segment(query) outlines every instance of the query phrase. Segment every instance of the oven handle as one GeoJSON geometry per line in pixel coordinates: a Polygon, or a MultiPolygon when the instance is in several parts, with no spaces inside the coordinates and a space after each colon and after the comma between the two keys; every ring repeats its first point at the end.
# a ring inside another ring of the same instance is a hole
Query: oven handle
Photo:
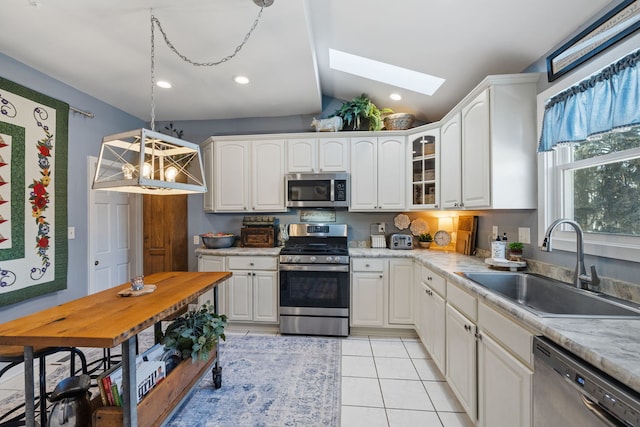
{"type": "Polygon", "coordinates": [[[316,264],[280,264],[279,269],[281,271],[307,271],[314,272],[312,271],[325,272],[325,271],[332,272],[349,272],[349,265],[338,265],[316,264]]]}

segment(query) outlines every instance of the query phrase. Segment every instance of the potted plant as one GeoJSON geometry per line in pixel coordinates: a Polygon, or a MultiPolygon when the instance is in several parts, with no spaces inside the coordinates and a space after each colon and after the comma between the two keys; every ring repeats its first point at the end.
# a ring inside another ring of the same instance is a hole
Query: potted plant
{"type": "Polygon", "coordinates": [[[524,245],[520,242],[511,242],[508,244],[509,252],[509,256],[511,260],[518,261],[522,258],[524,245]]]}
{"type": "Polygon", "coordinates": [[[215,313],[213,304],[205,303],[196,311],[190,311],[182,316],[175,319],[166,329],[160,341],[167,349],[175,349],[181,352],[183,360],[191,356],[193,362],[199,360],[207,360],[209,356],[210,351],[213,350],[221,338],[225,341],[224,328],[227,324],[227,316],[215,313]]]}
{"type": "Polygon", "coordinates": [[[423,248],[428,248],[430,247],[433,240],[432,234],[428,233],[423,233],[418,236],[419,246],[423,248]]]}
{"type": "Polygon", "coordinates": [[[338,116],[342,118],[346,128],[357,130],[362,129],[366,123],[368,123],[367,130],[374,131],[381,130],[383,121],[382,116],[384,114],[394,113],[391,109],[387,108],[379,109],[371,100],[367,95],[363,93],[358,97],[354,98],[350,101],[344,102],[340,108],[330,117],[338,116]]]}

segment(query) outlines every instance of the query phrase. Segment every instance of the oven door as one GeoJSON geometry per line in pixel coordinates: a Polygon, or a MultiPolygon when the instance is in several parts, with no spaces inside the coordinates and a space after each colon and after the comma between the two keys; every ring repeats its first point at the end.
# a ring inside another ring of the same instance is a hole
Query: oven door
{"type": "Polygon", "coordinates": [[[349,278],[349,265],[302,265],[298,264],[292,265],[280,264],[280,314],[293,315],[299,314],[308,315],[348,316],[350,287],[349,278]]]}

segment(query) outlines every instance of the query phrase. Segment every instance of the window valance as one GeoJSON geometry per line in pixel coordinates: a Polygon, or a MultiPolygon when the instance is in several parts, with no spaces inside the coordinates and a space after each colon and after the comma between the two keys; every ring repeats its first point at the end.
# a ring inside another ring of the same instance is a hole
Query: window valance
{"type": "Polygon", "coordinates": [[[640,50],[630,54],[591,77],[551,98],[545,107],[540,143],[538,148],[539,152],[552,150],[557,144],[584,141],[590,136],[610,131],[617,128],[640,124],[640,70],[638,66],[640,59],[640,50]]]}

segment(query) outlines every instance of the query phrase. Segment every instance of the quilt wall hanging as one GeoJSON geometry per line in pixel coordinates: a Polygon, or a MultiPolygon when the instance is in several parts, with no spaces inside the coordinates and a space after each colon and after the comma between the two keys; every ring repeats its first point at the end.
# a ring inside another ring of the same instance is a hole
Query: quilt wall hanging
{"type": "Polygon", "coordinates": [[[67,288],[67,153],[69,105],[0,77],[0,306],[12,304],[37,296],[67,288]]]}

